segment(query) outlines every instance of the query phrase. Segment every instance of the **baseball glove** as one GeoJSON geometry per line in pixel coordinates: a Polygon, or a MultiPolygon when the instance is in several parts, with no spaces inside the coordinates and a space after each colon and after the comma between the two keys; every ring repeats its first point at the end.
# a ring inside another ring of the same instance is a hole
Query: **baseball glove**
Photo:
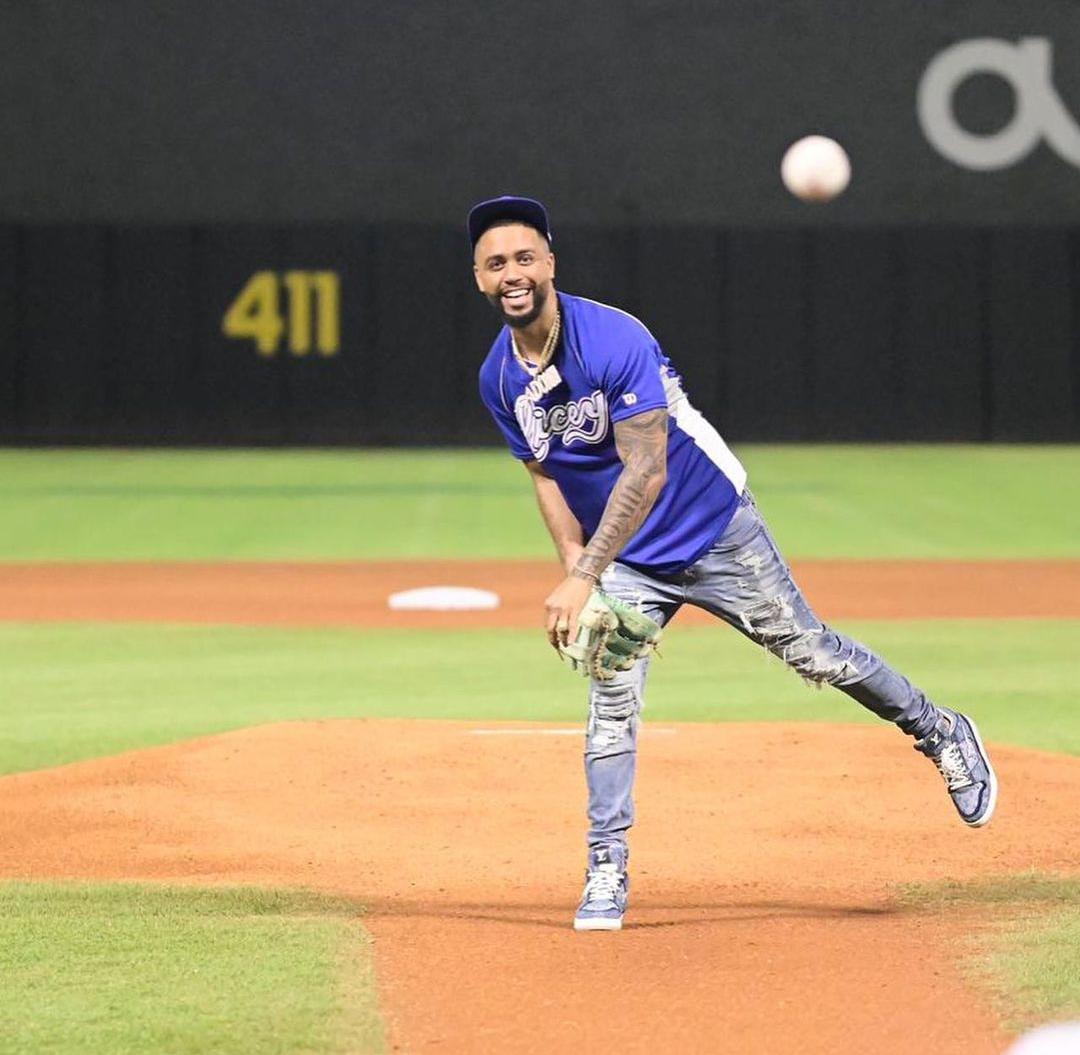
{"type": "Polygon", "coordinates": [[[658,624],[640,611],[598,589],[594,589],[578,617],[578,631],[574,641],[558,648],[560,653],[574,671],[601,681],[612,680],[617,672],[629,670],[636,661],[656,649],[662,632],[658,624]]]}

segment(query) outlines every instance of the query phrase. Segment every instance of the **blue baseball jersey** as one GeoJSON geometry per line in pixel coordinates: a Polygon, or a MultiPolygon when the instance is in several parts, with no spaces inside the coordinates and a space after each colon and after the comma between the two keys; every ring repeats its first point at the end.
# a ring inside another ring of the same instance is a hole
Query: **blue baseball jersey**
{"type": "Polygon", "coordinates": [[[617,557],[620,561],[658,576],[673,576],[693,563],[707,551],[729,523],[746,482],[746,472],[716,431],[687,400],[679,376],[648,329],[636,318],[618,309],[583,298],[558,293],[563,328],[551,363],[542,372],[530,371],[515,354],[509,327],[502,328],[480,370],[480,395],[517,459],[540,462],[548,475],[553,478],[588,539],[596,531],[612,489],[623,468],[615,445],[613,423],[662,407],[668,410],[667,480],[646,520],[617,557]]]}

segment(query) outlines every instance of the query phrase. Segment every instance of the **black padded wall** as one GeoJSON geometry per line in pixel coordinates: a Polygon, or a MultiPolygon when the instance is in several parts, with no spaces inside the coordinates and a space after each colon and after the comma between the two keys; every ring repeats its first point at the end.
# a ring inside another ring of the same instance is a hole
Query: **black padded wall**
{"type": "MultiPolygon", "coordinates": [[[[495,442],[497,437],[476,397],[475,372],[500,324],[473,286],[467,245],[457,229],[411,225],[192,228],[0,227],[0,441],[76,443],[426,444],[495,442]],[[308,301],[309,351],[290,350],[287,275],[336,275],[340,340],[332,355],[316,349],[317,299],[308,301]],[[268,275],[275,286],[281,335],[273,352],[260,352],[253,338],[225,335],[223,316],[253,275],[268,275]]],[[[1077,391],[1080,368],[1080,231],[858,228],[814,231],[681,228],[565,228],[559,239],[558,276],[560,288],[615,304],[642,317],[685,376],[692,400],[729,435],[742,440],[1074,440],[1080,438],[1077,391]]]]}

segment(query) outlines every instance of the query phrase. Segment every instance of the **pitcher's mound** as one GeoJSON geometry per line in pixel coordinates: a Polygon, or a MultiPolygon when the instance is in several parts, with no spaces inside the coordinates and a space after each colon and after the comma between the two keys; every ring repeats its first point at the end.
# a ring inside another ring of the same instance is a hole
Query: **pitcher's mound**
{"type": "Polygon", "coordinates": [[[407,1050],[555,1052],[610,1046],[625,1052],[926,1052],[962,1039],[966,1055],[997,1055],[1006,1043],[982,999],[966,991],[949,942],[979,920],[900,912],[888,898],[892,885],[903,881],[1075,868],[1075,803],[1080,801],[1080,760],[1014,749],[994,749],[1002,786],[998,815],[986,830],[968,831],[955,816],[936,772],[891,728],[808,725],[663,725],[669,733],[642,737],[630,913],[621,935],[581,935],[569,928],[582,877],[584,797],[579,738],[529,734],[544,727],[519,725],[515,735],[475,735],[478,723],[332,721],[277,725],[0,780],[0,873],[9,876],[121,877],[305,886],[354,894],[371,908],[382,998],[394,1040],[407,1050]],[[948,1015],[936,1014],[944,992],[948,992],[948,1015]]]}

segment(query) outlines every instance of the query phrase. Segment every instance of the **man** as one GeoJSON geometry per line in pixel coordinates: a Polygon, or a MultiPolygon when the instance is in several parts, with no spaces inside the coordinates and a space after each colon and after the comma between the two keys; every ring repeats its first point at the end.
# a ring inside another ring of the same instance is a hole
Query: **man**
{"type": "MultiPolygon", "coordinates": [[[[746,487],[746,472],[715,430],[688,402],[679,377],[643,323],[615,308],[555,291],[552,239],[545,207],[531,198],[503,197],[476,204],[468,218],[476,284],[505,322],[480,370],[480,393],[515,456],[524,462],[566,575],[545,601],[547,638],[556,648],[576,638],[578,616],[596,585],[665,625],[685,602],[707,610],[777,656],[810,683],[835,686],[915,739],[914,747],[934,762],[963,821],[974,828],[988,823],[996,805],[997,779],[972,720],[936,704],[866,647],[821,623],[798,590],[746,487]]],[[[585,756],[589,822],[586,885],[573,925],[580,930],[618,930],[627,904],[627,832],[632,823],[637,727],[648,660],[608,680],[591,681],[585,756]]]]}

